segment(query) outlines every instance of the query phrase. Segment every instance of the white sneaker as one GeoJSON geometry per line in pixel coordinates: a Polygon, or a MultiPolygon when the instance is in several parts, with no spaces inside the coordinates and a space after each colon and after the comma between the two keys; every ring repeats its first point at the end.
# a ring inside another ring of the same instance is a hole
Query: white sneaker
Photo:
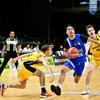
{"type": "Polygon", "coordinates": [[[89,91],[85,91],[81,92],[81,95],[88,95],[89,93],[89,91]]]}

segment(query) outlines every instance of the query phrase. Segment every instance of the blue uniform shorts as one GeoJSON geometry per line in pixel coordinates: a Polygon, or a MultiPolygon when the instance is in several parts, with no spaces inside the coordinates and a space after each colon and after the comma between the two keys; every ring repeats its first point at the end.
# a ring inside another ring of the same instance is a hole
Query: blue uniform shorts
{"type": "Polygon", "coordinates": [[[70,69],[75,71],[75,72],[78,76],[82,76],[82,73],[84,69],[85,63],[86,62],[72,62],[71,60],[67,60],[64,64],[64,66],[68,67],[70,69]]]}

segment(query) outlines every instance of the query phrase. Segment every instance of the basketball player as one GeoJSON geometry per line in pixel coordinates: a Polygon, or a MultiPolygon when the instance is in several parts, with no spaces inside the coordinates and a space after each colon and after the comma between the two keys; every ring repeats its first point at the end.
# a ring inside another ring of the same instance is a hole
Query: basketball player
{"type": "MultiPolygon", "coordinates": [[[[89,64],[89,69],[88,69],[86,78],[84,90],[81,94],[84,95],[89,94],[89,87],[91,75],[93,71],[94,67],[100,67],[100,45],[92,43],[90,43],[90,47],[89,52],[90,52],[89,61],[88,66],[89,64]]],[[[93,25],[87,25],[86,28],[87,33],[89,36],[90,37],[98,41],[99,43],[100,41],[100,39],[99,34],[95,34],[95,30],[93,25]]]]}
{"type": "Polygon", "coordinates": [[[66,27],[66,33],[68,36],[69,37],[65,39],[64,51],[64,55],[68,57],[69,59],[66,60],[65,64],[64,62],[64,66],[61,70],[61,71],[58,84],[57,86],[53,85],[51,85],[51,91],[52,91],[57,95],[61,95],[61,88],[65,78],[65,75],[68,71],[73,70],[74,70],[74,79],[75,83],[78,83],[82,74],[83,70],[84,70],[84,66],[86,61],[86,54],[85,56],[86,50],[84,44],[85,42],[86,44],[87,40],[91,41],[98,44],[98,42],[90,38],[83,35],[77,34],[75,34],[75,30],[74,30],[73,26],[69,25],[66,27]],[[79,50],[79,54],[76,58],[72,59],[71,60],[71,56],[70,59],[69,56],[68,51],[67,53],[68,48],[69,48],[71,47],[75,47],[79,50]]]}
{"type": "MultiPolygon", "coordinates": [[[[15,88],[24,89],[26,87],[26,83],[28,78],[33,75],[36,76],[38,76],[40,81],[41,89],[41,97],[44,97],[49,96],[51,95],[47,93],[45,86],[45,76],[43,72],[36,68],[42,63],[50,74],[51,78],[51,81],[49,82],[53,82],[54,78],[54,76],[51,69],[48,64],[46,58],[47,56],[51,56],[52,54],[52,49],[50,45],[46,45],[42,46],[42,49],[40,49],[44,52],[33,52],[31,55],[27,54],[22,55],[15,58],[13,60],[14,64],[18,59],[25,59],[26,56],[26,61],[24,61],[22,65],[21,64],[18,72],[19,83],[14,85],[6,85],[11,88],[15,88]]],[[[3,91],[6,86],[2,84],[3,88],[2,86],[2,93],[1,93],[3,96],[4,91],[3,91]]]]}

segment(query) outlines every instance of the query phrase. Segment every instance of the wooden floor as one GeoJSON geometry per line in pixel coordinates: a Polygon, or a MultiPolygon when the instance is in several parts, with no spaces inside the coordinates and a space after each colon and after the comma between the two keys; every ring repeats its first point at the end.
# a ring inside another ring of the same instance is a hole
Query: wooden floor
{"type": "MultiPolygon", "coordinates": [[[[28,82],[27,80],[27,85],[26,89],[15,89],[9,88],[5,91],[5,95],[3,96],[4,97],[0,96],[0,100],[100,100],[100,69],[94,69],[91,80],[90,88],[91,90],[91,94],[89,95],[81,95],[79,94],[83,91],[84,85],[87,69],[86,67],[84,73],[84,74],[79,83],[77,84],[74,83],[72,75],[72,72],[68,73],[64,82],[62,89],[62,94],[63,95],[59,96],[54,95],[48,98],[43,99],[41,98],[40,97],[40,90],[39,79],[37,77],[33,77],[33,76],[29,78],[28,82]]],[[[50,91],[49,76],[47,76],[46,79],[46,86],[48,91],[50,91]]],[[[54,83],[57,84],[58,78],[58,74],[56,77],[55,75],[55,79],[54,83]]],[[[60,69],[58,66],[57,69],[60,69]]],[[[10,77],[8,76],[7,76],[8,78],[10,77]]],[[[11,82],[14,83],[14,81],[11,82]]]]}

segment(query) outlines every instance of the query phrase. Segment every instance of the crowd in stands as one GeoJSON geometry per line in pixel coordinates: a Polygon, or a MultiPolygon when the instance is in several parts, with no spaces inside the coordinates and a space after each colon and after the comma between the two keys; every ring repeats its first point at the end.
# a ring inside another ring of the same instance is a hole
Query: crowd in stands
{"type": "MultiPolygon", "coordinates": [[[[37,40],[33,41],[35,40],[31,41],[26,41],[22,39],[19,39],[20,42],[18,44],[18,50],[20,51],[17,51],[21,54],[29,53],[34,52],[39,52],[42,45],[47,44],[45,41],[45,43],[42,41],[37,40]]],[[[63,59],[63,45],[56,42],[56,44],[52,42],[50,44],[52,45],[53,49],[53,57],[55,58],[55,62],[59,63],[58,62],[57,60],[60,59],[58,58],[63,59]]],[[[0,37],[0,42],[1,40],[0,45],[0,57],[2,57],[2,49],[4,41],[6,38],[2,37],[1,39],[0,37]]],[[[6,55],[6,50],[5,53],[6,55]]]]}

